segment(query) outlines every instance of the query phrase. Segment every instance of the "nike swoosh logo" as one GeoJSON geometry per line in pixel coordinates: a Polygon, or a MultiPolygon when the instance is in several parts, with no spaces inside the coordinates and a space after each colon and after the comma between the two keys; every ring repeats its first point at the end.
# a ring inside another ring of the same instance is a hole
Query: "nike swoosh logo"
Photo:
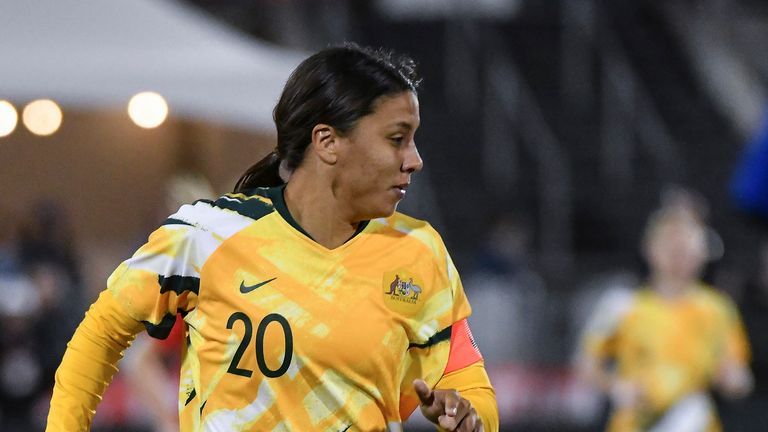
{"type": "Polygon", "coordinates": [[[247,286],[242,281],[240,287],[240,292],[244,294],[246,294],[271,282],[275,280],[276,278],[277,277],[270,279],[253,285],[247,286]]]}

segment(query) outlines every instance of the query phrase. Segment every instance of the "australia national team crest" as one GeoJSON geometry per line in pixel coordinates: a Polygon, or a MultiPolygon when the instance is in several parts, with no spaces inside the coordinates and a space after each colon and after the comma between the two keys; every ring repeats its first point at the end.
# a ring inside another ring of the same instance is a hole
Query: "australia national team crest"
{"type": "Polygon", "coordinates": [[[416,310],[421,305],[424,286],[420,279],[407,271],[393,271],[384,273],[383,282],[384,302],[392,309],[402,312],[406,312],[416,310]]]}

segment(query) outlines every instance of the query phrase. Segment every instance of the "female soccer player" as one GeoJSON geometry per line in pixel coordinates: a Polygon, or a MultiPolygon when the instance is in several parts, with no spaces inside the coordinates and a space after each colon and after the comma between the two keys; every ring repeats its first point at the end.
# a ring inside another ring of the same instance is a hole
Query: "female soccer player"
{"type": "Polygon", "coordinates": [[[420,121],[413,60],[347,44],[321,51],[302,62],[290,76],[274,112],[278,141],[276,149],[242,176],[231,195],[183,206],[166,221],[133,256],[119,266],[77,330],[57,372],[48,423],[48,431],[85,430],[125,348],[141,329],[158,338],[167,336],[179,312],[187,328],[179,391],[181,431],[402,431],[402,423],[418,405],[427,418],[444,429],[462,431],[498,430],[495,396],[465,319],[471,313],[458,274],[438,234],[426,223],[395,212],[413,177],[423,166],[413,138],[420,121]]]}
{"type": "Polygon", "coordinates": [[[650,431],[657,432],[717,431],[721,430],[709,392],[710,387],[716,387],[727,396],[742,396],[750,391],[752,378],[747,363],[749,347],[737,310],[730,299],[699,281],[698,277],[707,258],[705,227],[696,213],[684,206],[673,205],[656,212],[648,222],[644,251],[652,273],[647,286],[628,296],[615,297],[614,301],[597,310],[583,340],[581,364],[583,373],[610,394],[613,411],[608,427],[610,432],[650,431]]]}

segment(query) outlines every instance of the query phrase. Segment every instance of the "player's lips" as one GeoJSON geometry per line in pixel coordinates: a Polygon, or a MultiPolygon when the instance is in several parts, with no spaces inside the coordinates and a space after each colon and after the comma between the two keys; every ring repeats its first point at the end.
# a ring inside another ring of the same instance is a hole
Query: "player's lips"
{"type": "Polygon", "coordinates": [[[393,186],[393,188],[397,194],[398,194],[401,199],[405,196],[408,186],[409,188],[409,183],[404,183],[397,185],[393,186]]]}

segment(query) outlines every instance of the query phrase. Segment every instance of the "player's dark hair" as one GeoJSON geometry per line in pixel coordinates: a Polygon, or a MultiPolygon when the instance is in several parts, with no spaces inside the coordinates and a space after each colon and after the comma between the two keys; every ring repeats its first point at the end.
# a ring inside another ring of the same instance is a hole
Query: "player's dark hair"
{"type": "Polygon", "coordinates": [[[303,61],[291,74],[273,111],[273,115],[277,131],[277,146],[273,151],[246,171],[235,185],[234,192],[239,193],[255,187],[271,187],[280,185],[285,182],[280,175],[280,167],[290,172],[302,163],[306,150],[312,139],[311,134],[314,127],[321,123],[330,125],[340,134],[346,134],[355,127],[359,119],[373,112],[375,103],[380,97],[393,95],[406,91],[415,92],[419,82],[415,70],[415,63],[411,58],[381,49],[371,49],[348,43],[343,45],[322,50],[303,61]]]}

